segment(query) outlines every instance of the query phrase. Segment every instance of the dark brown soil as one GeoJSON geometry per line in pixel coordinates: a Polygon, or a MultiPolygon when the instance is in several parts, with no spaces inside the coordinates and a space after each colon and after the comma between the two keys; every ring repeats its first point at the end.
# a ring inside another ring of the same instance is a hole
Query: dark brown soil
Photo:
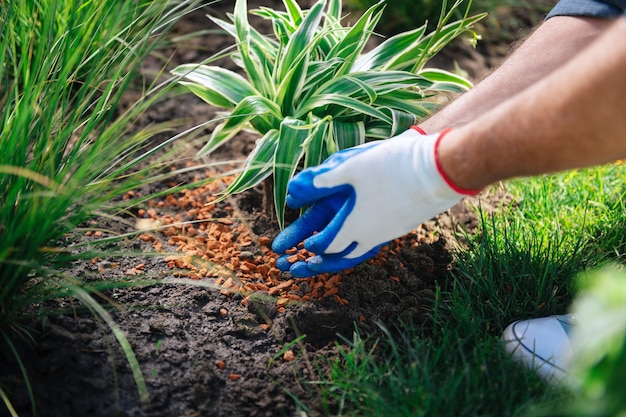
{"type": "MultiPolygon", "coordinates": [[[[192,261],[184,265],[169,257],[171,252],[184,256],[184,251],[171,236],[191,235],[183,230],[124,241],[121,250],[163,250],[162,255],[97,259],[75,265],[68,273],[90,280],[134,276],[138,279],[161,277],[168,283],[111,290],[104,295],[124,308],[113,315],[130,341],[145,377],[150,397],[148,407],[141,404],[130,368],[109,328],[66,299],[54,305],[68,312],[47,319],[35,346],[23,345],[19,351],[29,374],[39,416],[295,416],[296,408],[290,392],[314,410],[320,405],[315,386],[302,383],[319,379],[319,372],[326,372],[319,356],[332,357],[339,334],[350,338],[356,326],[363,335],[377,335],[379,321],[391,327],[401,320],[427,325],[436,286],[448,286],[454,228],[472,229],[477,225],[474,212],[463,203],[385,249],[376,259],[339,275],[336,294],[301,300],[310,293],[315,281],[298,281],[288,289],[293,298],[280,302],[280,294],[270,290],[291,277],[282,273],[275,282],[269,275],[245,276],[236,268],[229,269],[234,282],[229,288],[215,287],[219,274],[203,271],[192,261]],[[245,289],[244,284],[267,283],[269,291],[245,289]],[[295,360],[284,360],[285,346],[294,353],[295,360]]],[[[258,239],[277,235],[276,223],[262,211],[263,191],[254,189],[215,206],[204,224],[218,224],[241,260],[265,262],[269,254],[258,239]],[[236,240],[246,234],[250,240],[236,240]]],[[[214,110],[191,95],[182,95],[155,106],[141,123],[187,118],[190,126],[206,121],[214,110]]],[[[173,64],[199,61],[232,42],[228,37],[209,35],[192,40],[173,55],[173,64]]],[[[20,416],[31,416],[28,393],[12,354],[5,349],[0,352],[1,367],[10,371],[7,386],[20,416]]],[[[477,78],[501,56],[501,50],[491,55],[484,50],[479,60],[474,51],[458,45],[456,57],[448,57],[447,65],[467,63],[477,78]]],[[[178,220],[194,219],[192,214],[164,198],[134,209],[137,218],[176,216],[178,220]]],[[[252,148],[255,136],[242,134],[229,147],[212,154],[212,160],[238,159],[252,148]]],[[[190,16],[177,27],[180,35],[211,27],[203,11],[190,16]]],[[[199,227],[196,232],[207,240],[210,232],[199,227]]],[[[160,63],[147,61],[146,69],[160,63]]],[[[210,196],[196,193],[194,200],[210,196]]],[[[169,184],[156,184],[154,191],[169,184]]],[[[233,6],[222,6],[227,12],[233,6]]]]}

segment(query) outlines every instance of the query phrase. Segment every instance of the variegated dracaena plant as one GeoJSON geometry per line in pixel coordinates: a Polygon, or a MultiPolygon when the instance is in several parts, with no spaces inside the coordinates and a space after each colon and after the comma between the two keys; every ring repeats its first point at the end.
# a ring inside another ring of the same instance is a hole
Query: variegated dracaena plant
{"type": "Polygon", "coordinates": [[[285,12],[263,7],[249,12],[246,0],[237,0],[230,21],[208,17],[236,40],[230,56],[246,75],[220,67],[204,64],[184,64],[173,70],[180,83],[209,104],[225,109],[226,116],[215,120],[216,126],[200,154],[208,154],[245,129],[253,129],[261,135],[255,147],[247,157],[236,178],[223,193],[228,195],[245,191],[273,175],[274,205],[279,225],[283,227],[287,183],[299,168],[318,165],[333,152],[372,140],[386,139],[401,132],[431,113],[436,106],[437,96],[451,92],[461,92],[471,87],[470,82],[462,77],[442,70],[424,67],[426,62],[452,40],[462,33],[470,33],[473,41],[477,37],[470,27],[485,15],[468,16],[467,9],[462,19],[450,22],[453,12],[460,6],[461,0],[457,0],[446,13],[446,2],[442,1],[442,13],[436,30],[426,34],[426,25],[392,36],[367,52],[366,46],[385,7],[383,0],[367,10],[350,26],[342,25],[342,0],[320,0],[307,10],[302,10],[295,0],[283,0],[285,12]],[[253,28],[248,19],[248,12],[272,21],[273,33],[266,35],[253,28]]]}

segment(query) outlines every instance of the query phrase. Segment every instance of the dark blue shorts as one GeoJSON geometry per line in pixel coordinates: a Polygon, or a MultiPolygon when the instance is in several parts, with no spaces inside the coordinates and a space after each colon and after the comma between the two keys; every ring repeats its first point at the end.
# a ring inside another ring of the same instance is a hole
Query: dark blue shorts
{"type": "Polygon", "coordinates": [[[584,16],[606,18],[615,18],[621,15],[626,15],[626,0],[560,0],[550,12],[545,19],[555,16],[584,16]]]}

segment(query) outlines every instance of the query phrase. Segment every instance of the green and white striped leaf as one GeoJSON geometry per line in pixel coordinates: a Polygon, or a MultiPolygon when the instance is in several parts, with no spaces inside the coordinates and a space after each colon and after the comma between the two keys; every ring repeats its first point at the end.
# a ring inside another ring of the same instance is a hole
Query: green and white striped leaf
{"type": "Polygon", "coordinates": [[[350,122],[332,121],[330,123],[332,130],[332,136],[331,138],[335,143],[338,150],[347,149],[365,143],[365,130],[364,123],[360,121],[351,123],[350,122]]]}
{"type": "Polygon", "coordinates": [[[288,182],[294,174],[299,163],[305,153],[305,149],[303,145],[311,133],[310,125],[301,120],[289,118],[285,118],[280,126],[278,143],[274,157],[273,170],[275,208],[279,225],[282,229],[283,223],[288,182]]]}
{"type": "Polygon", "coordinates": [[[392,123],[391,119],[385,114],[374,107],[353,98],[344,96],[340,94],[323,94],[325,95],[316,96],[310,99],[305,107],[299,110],[298,116],[312,112],[319,117],[319,109],[329,105],[334,105],[341,109],[339,113],[340,116],[347,117],[353,115],[362,114],[370,116],[376,119],[380,119],[392,123]]]}
{"type": "Polygon", "coordinates": [[[252,32],[247,16],[247,0],[236,0],[235,4],[234,19],[234,23],[236,35],[236,44],[243,67],[248,75],[249,81],[260,94],[264,96],[269,96],[272,92],[272,86],[266,70],[267,66],[260,58],[252,52],[256,50],[252,46],[251,32],[252,32]]]}
{"type": "Polygon", "coordinates": [[[265,119],[267,124],[271,124],[271,120],[282,120],[280,110],[275,103],[270,100],[260,96],[249,96],[240,101],[232,111],[228,119],[224,122],[216,127],[211,136],[207,144],[199,151],[199,155],[205,155],[210,153],[218,147],[244,129],[252,119],[265,119]]]}
{"type": "Polygon", "coordinates": [[[173,75],[181,77],[185,80],[179,82],[196,95],[208,103],[216,106],[228,108],[233,108],[241,101],[247,97],[258,94],[246,79],[234,72],[217,66],[195,65],[186,64],[179,66],[172,70],[173,75]]]}
{"type": "Polygon", "coordinates": [[[398,56],[397,59],[390,68],[392,68],[396,65],[401,65],[403,58],[418,56],[419,58],[411,70],[415,72],[421,69],[428,60],[435,55],[446,45],[451,41],[460,35],[469,31],[473,24],[484,18],[486,13],[478,15],[461,20],[448,24],[425,36],[413,50],[407,51],[405,55],[398,56]]]}
{"type": "Polygon", "coordinates": [[[297,104],[297,99],[303,95],[303,90],[306,85],[306,68],[309,62],[308,55],[303,55],[302,60],[294,64],[282,80],[279,85],[275,98],[276,103],[281,106],[281,111],[285,114],[294,114],[294,108],[297,104]]]}
{"type": "Polygon", "coordinates": [[[416,124],[416,117],[413,113],[399,110],[395,108],[382,108],[381,111],[389,112],[392,119],[391,129],[390,132],[389,137],[395,136],[407,130],[412,126],[416,124]]]}
{"type": "Polygon", "coordinates": [[[336,21],[340,21],[342,17],[341,15],[342,11],[342,7],[341,0],[329,0],[328,3],[326,15],[332,18],[336,21]]]}
{"type": "Polygon", "coordinates": [[[290,29],[286,34],[292,34],[296,30],[298,26],[293,24],[293,22],[289,14],[285,12],[272,9],[268,7],[264,6],[260,6],[258,9],[250,10],[249,13],[263,18],[267,20],[274,21],[279,21],[284,23],[284,27],[290,29]]]}
{"type": "Polygon", "coordinates": [[[339,77],[334,78],[328,81],[314,92],[313,96],[336,93],[353,97],[378,95],[387,94],[394,91],[411,87],[430,87],[432,83],[425,77],[407,72],[399,71],[395,71],[379,72],[372,71],[368,72],[355,72],[339,77]]]}
{"type": "Polygon", "coordinates": [[[282,82],[285,78],[290,69],[302,62],[308,54],[310,46],[323,14],[324,0],[320,0],[309,11],[296,31],[290,39],[280,60],[277,67],[276,79],[282,82]]]}
{"type": "Polygon", "coordinates": [[[283,3],[291,19],[291,23],[295,26],[298,26],[301,22],[303,18],[303,13],[300,7],[295,0],[283,0],[283,3]]]}
{"type": "Polygon", "coordinates": [[[362,53],[362,52],[382,15],[384,7],[384,2],[382,1],[367,10],[359,19],[355,24],[345,35],[340,41],[336,43],[329,52],[328,56],[334,58],[340,58],[344,60],[344,65],[343,70],[337,73],[337,75],[342,75],[347,72],[352,71],[354,63],[362,53]]]}
{"type": "MultiPolygon", "coordinates": [[[[352,68],[352,71],[364,71],[380,69],[399,69],[388,64],[393,61],[396,57],[404,55],[407,51],[411,51],[419,45],[419,41],[426,31],[426,25],[425,25],[410,31],[401,33],[394,36],[385,41],[378,46],[362,56],[357,60],[352,68]]],[[[418,58],[414,57],[412,60],[418,58]]]]}
{"type": "Polygon", "coordinates": [[[460,93],[468,90],[473,87],[471,82],[463,77],[447,71],[438,69],[426,69],[419,72],[419,75],[432,82],[434,84],[427,88],[434,90],[460,93]]]}
{"type": "MultiPolygon", "coordinates": [[[[261,34],[251,26],[250,28],[250,48],[261,62],[268,64],[273,64],[276,60],[278,45],[274,39],[261,34]]],[[[212,21],[237,40],[237,32],[233,24],[212,16],[208,16],[212,21]]]]}
{"type": "Polygon", "coordinates": [[[279,108],[276,103],[262,96],[248,96],[239,102],[239,104],[235,107],[231,113],[231,117],[225,122],[225,128],[233,128],[254,118],[266,118],[269,120],[272,118],[279,120],[283,118],[279,108]]]}
{"type": "Polygon", "coordinates": [[[336,76],[338,70],[343,63],[343,60],[339,58],[333,58],[323,61],[314,61],[309,63],[303,91],[303,96],[300,97],[300,101],[303,101],[307,95],[314,91],[326,82],[327,82],[336,76]]]}
{"type": "Polygon", "coordinates": [[[259,184],[271,175],[274,164],[274,157],[279,140],[278,130],[273,130],[268,132],[265,136],[257,140],[256,145],[252,152],[248,155],[240,172],[235,179],[223,193],[226,196],[239,193],[254,187],[259,184]]]}
{"type": "Polygon", "coordinates": [[[328,119],[319,120],[310,114],[309,122],[312,126],[311,133],[303,145],[305,149],[305,153],[304,168],[313,167],[322,163],[330,154],[327,150],[326,142],[331,139],[330,128],[330,123],[328,119]]]}
{"type": "Polygon", "coordinates": [[[412,114],[416,117],[416,122],[423,119],[433,112],[432,111],[439,106],[435,103],[429,103],[424,101],[424,94],[417,91],[410,91],[406,90],[401,92],[397,91],[387,95],[378,96],[375,105],[379,107],[384,107],[394,109],[412,114]]]}

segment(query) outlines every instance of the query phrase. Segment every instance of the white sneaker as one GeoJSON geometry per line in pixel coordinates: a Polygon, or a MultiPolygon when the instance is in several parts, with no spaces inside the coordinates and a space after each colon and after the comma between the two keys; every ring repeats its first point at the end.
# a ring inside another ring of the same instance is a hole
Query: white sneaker
{"type": "Polygon", "coordinates": [[[568,370],[572,354],[572,347],[569,335],[572,326],[575,322],[573,315],[560,315],[541,318],[516,321],[508,326],[504,331],[502,336],[506,351],[511,354],[513,358],[532,369],[541,377],[551,382],[569,382],[568,370]]]}

